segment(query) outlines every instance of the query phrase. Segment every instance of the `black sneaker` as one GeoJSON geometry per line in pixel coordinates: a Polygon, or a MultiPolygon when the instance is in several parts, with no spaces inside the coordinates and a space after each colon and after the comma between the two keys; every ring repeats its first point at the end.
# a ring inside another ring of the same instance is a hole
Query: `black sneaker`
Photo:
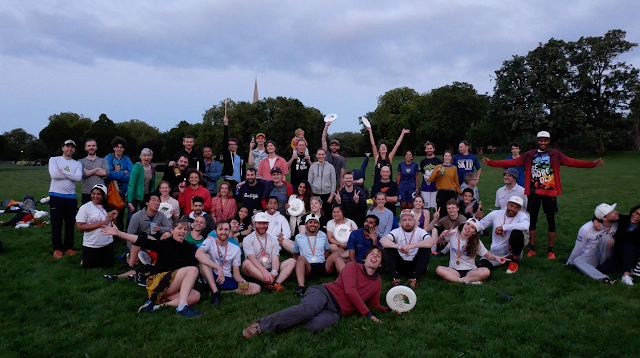
{"type": "Polygon", "coordinates": [[[137,286],[146,287],[146,284],[147,278],[145,274],[141,272],[136,272],[133,276],[133,281],[137,283],[139,285],[137,286]]]}
{"type": "Polygon", "coordinates": [[[119,276],[110,274],[106,274],[105,273],[104,278],[111,281],[114,281],[118,279],[118,277],[119,276]]]}
{"type": "Polygon", "coordinates": [[[302,296],[306,292],[306,288],[303,286],[299,286],[294,293],[295,296],[298,297],[302,296]]]}
{"type": "Polygon", "coordinates": [[[612,280],[608,278],[604,278],[600,280],[602,281],[601,282],[606,285],[613,285],[616,281],[617,280],[612,280]]]}
{"type": "Polygon", "coordinates": [[[217,306],[221,304],[221,294],[218,292],[214,293],[213,292],[211,299],[211,305],[213,305],[217,306]]]}

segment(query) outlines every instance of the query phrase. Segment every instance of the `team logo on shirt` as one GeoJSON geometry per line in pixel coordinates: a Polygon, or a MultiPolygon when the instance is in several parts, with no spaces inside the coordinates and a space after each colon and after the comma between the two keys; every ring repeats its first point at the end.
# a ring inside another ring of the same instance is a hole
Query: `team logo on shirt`
{"type": "Polygon", "coordinates": [[[410,173],[411,172],[411,168],[407,168],[404,170],[408,173],[410,173]]]}

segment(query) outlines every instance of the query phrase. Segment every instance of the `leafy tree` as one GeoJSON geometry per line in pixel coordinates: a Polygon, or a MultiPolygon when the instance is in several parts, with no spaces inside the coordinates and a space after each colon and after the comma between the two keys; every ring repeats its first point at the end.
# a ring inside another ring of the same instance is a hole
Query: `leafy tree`
{"type": "Polygon", "coordinates": [[[77,149],[78,157],[82,157],[86,156],[86,152],[84,150],[84,144],[87,139],[92,139],[96,140],[98,148],[97,153],[98,157],[103,157],[112,152],[111,143],[112,139],[116,136],[116,127],[114,122],[108,118],[106,114],[101,114],[98,120],[92,124],[90,128],[86,131],[85,131],[81,137],[81,141],[77,143],[77,149]]]}
{"type": "Polygon", "coordinates": [[[49,156],[59,155],[61,152],[61,148],[65,140],[72,139],[78,143],[85,131],[89,130],[93,123],[91,119],[75,113],[67,112],[53,115],[49,117],[49,124],[39,133],[39,137],[47,147],[49,156]]]}
{"type": "MultiPolygon", "coordinates": [[[[139,147],[144,142],[150,141],[152,139],[158,139],[161,135],[159,129],[144,122],[138,119],[132,119],[125,122],[116,123],[116,134],[124,138],[127,142],[127,153],[130,157],[137,156],[142,148],[139,147]]],[[[159,151],[154,151],[154,160],[159,160],[162,156],[162,145],[159,151]]]]}
{"type": "Polygon", "coordinates": [[[584,133],[596,141],[600,152],[605,151],[605,142],[614,142],[621,134],[628,134],[634,123],[626,119],[625,114],[629,112],[631,102],[635,97],[640,84],[639,77],[639,70],[624,62],[616,62],[617,57],[632,50],[637,44],[625,40],[626,32],[619,30],[610,30],[604,36],[596,37],[581,37],[576,43],[570,43],[568,58],[571,64],[574,74],[571,79],[571,84],[573,91],[573,99],[585,115],[584,133]]]}
{"type": "MultiPolygon", "coordinates": [[[[370,152],[370,147],[366,150],[361,152],[360,149],[362,146],[362,142],[364,142],[365,138],[362,133],[350,132],[338,132],[330,135],[328,139],[329,142],[334,139],[337,139],[340,143],[340,154],[346,157],[359,157],[364,156],[364,152],[370,152]]],[[[366,138],[367,145],[369,142],[368,135],[366,138]]]]}
{"type": "Polygon", "coordinates": [[[32,143],[36,141],[36,137],[34,135],[27,133],[23,128],[18,128],[2,134],[6,144],[2,154],[2,159],[5,160],[15,161],[27,159],[26,153],[32,143]]]}

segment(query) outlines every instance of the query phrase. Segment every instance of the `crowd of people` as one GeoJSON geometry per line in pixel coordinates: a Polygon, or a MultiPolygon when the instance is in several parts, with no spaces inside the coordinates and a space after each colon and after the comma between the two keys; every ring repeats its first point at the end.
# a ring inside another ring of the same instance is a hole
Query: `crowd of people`
{"type": "MultiPolygon", "coordinates": [[[[301,304],[256,321],[243,331],[245,338],[298,325],[316,332],[337,322],[340,316],[356,311],[376,322],[380,321],[369,309],[391,310],[379,304],[381,286],[380,269],[384,266],[393,286],[405,284],[415,290],[433,256],[449,255],[449,265],[436,267],[435,273],[447,281],[480,285],[497,266],[506,265],[508,274],[516,273],[523,257],[536,255],[536,225],[541,205],[547,218],[549,244],[547,257],[554,260],[556,197],[561,194],[560,166],[591,168],[604,164],[602,160],[584,161],[570,158],[549,147],[550,133],[543,131],[537,134],[538,147],[520,155],[520,144],[511,144],[512,156],[504,160],[477,159],[466,141],[460,142],[458,155],[445,150],[441,159],[435,156],[435,145],[428,141],[423,145],[426,156],[419,164],[413,161],[414,153],[409,149],[395,169],[391,163],[409,129],[403,129],[391,152],[384,143],[376,145],[373,133],[368,127],[375,169],[372,183],[368,183],[365,173],[372,153],[367,153],[360,169],[348,170],[337,139],[326,143],[330,121],[325,124],[319,149],[310,151],[302,129],[297,130],[290,144],[293,152],[289,161],[279,156],[276,144],[260,132],[251,141],[248,155],[238,153],[238,139],[228,137],[228,120],[225,116],[223,144],[215,157],[211,147],[195,150],[193,136],[183,136],[183,149],[163,165],[153,166],[153,151],[143,148],[135,165],[125,154],[127,142],[118,136],[111,143],[114,152],[103,158],[96,157],[97,141],[88,138],[84,144],[87,156],[78,161],[72,159],[77,144],[69,139],[62,145],[62,155],[49,160],[53,256],[74,255],[74,226],[83,233],[82,267],[114,267],[114,236],[126,241],[129,247],[123,272],[105,275],[108,280],[128,278],[147,289],[148,299],[138,310],[150,312],[164,306],[174,306],[178,316],[196,317],[202,314],[191,307],[201,299],[201,292],[210,292],[212,305],[221,305],[224,290],[247,296],[257,294],[262,290],[283,291],[287,280],[295,274],[295,295],[303,297],[301,304]],[[481,173],[481,164],[503,169],[504,185],[495,192],[495,208],[485,215],[477,186],[481,173]],[[332,283],[306,287],[308,278],[338,276],[332,283]],[[82,205],[78,211],[74,186],[82,180],[82,205]],[[125,207],[111,208],[109,196],[119,196],[125,207]],[[479,238],[482,232],[492,237],[488,249],[479,238]]],[[[615,282],[608,274],[622,272],[622,283],[633,285],[632,275],[640,276],[640,205],[632,208],[629,215],[618,215],[615,205],[602,204],[595,209],[593,218],[580,228],[574,249],[566,263],[607,284],[615,282]]]]}

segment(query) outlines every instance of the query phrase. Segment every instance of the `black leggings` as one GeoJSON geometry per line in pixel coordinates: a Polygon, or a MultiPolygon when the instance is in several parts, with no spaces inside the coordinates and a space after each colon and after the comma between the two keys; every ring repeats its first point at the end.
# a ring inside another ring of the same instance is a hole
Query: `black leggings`
{"type": "MultiPolygon", "coordinates": [[[[520,255],[524,247],[524,233],[519,230],[513,230],[509,237],[509,246],[511,246],[511,252],[515,255],[520,255]]],[[[485,258],[481,258],[479,261],[477,266],[480,267],[493,268],[492,264],[489,260],[485,258]]]]}
{"type": "Polygon", "coordinates": [[[418,279],[425,273],[429,262],[431,252],[429,248],[422,248],[418,249],[418,252],[412,261],[405,261],[400,255],[397,249],[385,248],[387,259],[387,263],[386,261],[388,271],[392,277],[397,278],[401,274],[408,277],[418,279]]]}
{"type": "Polygon", "coordinates": [[[530,215],[530,230],[536,230],[536,226],[540,207],[542,205],[544,213],[546,214],[549,232],[556,232],[555,219],[555,213],[558,209],[556,197],[552,197],[533,193],[528,196],[528,205],[527,210],[530,215]]]}
{"type": "Polygon", "coordinates": [[[443,217],[448,214],[447,213],[446,204],[450,199],[456,199],[458,194],[455,190],[438,190],[436,196],[436,205],[437,209],[440,209],[440,213],[441,217],[443,217]]]}

